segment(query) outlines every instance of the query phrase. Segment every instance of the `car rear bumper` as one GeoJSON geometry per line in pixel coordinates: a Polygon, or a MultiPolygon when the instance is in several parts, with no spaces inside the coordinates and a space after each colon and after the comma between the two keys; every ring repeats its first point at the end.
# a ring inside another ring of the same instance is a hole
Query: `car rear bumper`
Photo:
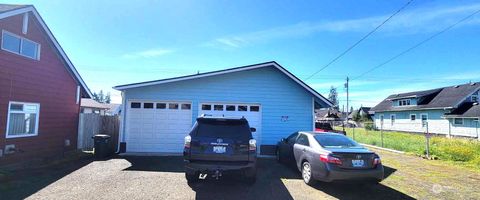
{"type": "Polygon", "coordinates": [[[383,179],[384,175],[384,170],[383,166],[377,166],[376,168],[372,169],[357,170],[339,169],[331,169],[327,170],[325,174],[315,173],[313,174],[314,178],[318,180],[327,182],[338,181],[357,181],[370,180],[379,181],[383,179]]]}
{"type": "Polygon", "coordinates": [[[251,170],[256,168],[256,162],[215,162],[195,161],[191,161],[185,160],[185,169],[187,173],[194,173],[198,172],[203,173],[208,173],[218,171],[234,171],[247,170],[251,170]]]}

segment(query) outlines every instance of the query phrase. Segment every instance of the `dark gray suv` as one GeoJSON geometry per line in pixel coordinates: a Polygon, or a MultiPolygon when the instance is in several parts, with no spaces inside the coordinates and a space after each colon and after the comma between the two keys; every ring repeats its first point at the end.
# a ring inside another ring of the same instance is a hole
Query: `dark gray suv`
{"type": "Polygon", "coordinates": [[[241,172],[246,178],[246,182],[253,183],[256,179],[256,141],[251,137],[256,128],[250,128],[247,120],[243,118],[212,117],[204,116],[197,119],[189,135],[185,137],[184,157],[186,178],[189,183],[195,181],[209,177],[217,179],[225,172],[241,172]]]}

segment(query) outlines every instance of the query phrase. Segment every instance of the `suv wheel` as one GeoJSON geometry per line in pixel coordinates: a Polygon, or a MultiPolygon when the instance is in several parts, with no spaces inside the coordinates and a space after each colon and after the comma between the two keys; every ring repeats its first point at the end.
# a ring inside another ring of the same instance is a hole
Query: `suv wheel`
{"type": "Polygon", "coordinates": [[[310,163],[307,161],[306,161],[302,163],[302,168],[301,173],[302,171],[302,177],[305,183],[310,186],[315,184],[315,181],[312,176],[312,169],[310,163]]]}

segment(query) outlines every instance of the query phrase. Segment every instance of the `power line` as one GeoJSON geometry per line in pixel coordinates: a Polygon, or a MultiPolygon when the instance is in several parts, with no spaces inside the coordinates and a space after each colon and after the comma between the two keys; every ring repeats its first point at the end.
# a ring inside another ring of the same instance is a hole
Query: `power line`
{"type": "Polygon", "coordinates": [[[322,71],[335,62],[342,57],[351,50],[368,37],[375,32],[388,21],[400,12],[410,4],[413,0],[410,0],[404,5],[389,17],[371,31],[360,39],[360,40],[355,43],[340,54],[327,64],[317,71],[305,79],[305,81],[311,78],[317,74],[322,71]]]}
{"type": "Polygon", "coordinates": [[[480,9],[465,17],[453,24],[425,39],[411,47],[405,50],[394,56],[382,63],[370,69],[356,77],[351,79],[353,80],[357,79],[381,67],[387,64],[401,56],[407,53],[420,46],[438,36],[454,27],[459,24],[465,21],[480,12],[480,9]]]}

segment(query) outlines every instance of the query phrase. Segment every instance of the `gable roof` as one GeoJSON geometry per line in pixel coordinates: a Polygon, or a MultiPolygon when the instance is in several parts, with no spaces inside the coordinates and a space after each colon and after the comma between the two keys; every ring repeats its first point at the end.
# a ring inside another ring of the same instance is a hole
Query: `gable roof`
{"type": "Polygon", "coordinates": [[[93,108],[97,108],[107,110],[111,108],[112,107],[108,104],[100,103],[90,98],[82,98],[81,101],[81,107],[93,108]]]}
{"type": "Polygon", "coordinates": [[[399,111],[414,110],[437,109],[451,109],[459,107],[462,102],[470,95],[476,91],[480,89],[480,81],[475,83],[470,83],[459,85],[440,88],[429,90],[399,94],[391,95],[370,110],[377,112],[388,111],[399,111]],[[417,98],[418,100],[417,105],[409,106],[393,106],[393,100],[404,99],[406,98],[417,98]]]}
{"type": "Polygon", "coordinates": [[[9,11],[14,10],[20,8],[27,7],[30,5],[23,5],[7,4],[0,4],[0,13],[9,11]]]}
{"type": "Polygon", "coordinates": [[[84,97],[92,98],[92,94],[89,89],[72,63],[58,42],[55,38],[50,30],[33,5],[20,5],[0,4],[0,19],[2,19],[20,14],[32,12],[41,26],[45,32],[62,59],[65,63],[67,71],[71,74],[74,79],[81,87],[86,95],[88,95],[84,97]]]}
{"type": "Polygon", "coordinates": [[[261,68],[268,67],[274,67],[286,75],[298,84],[304,88],[314,96],[324,101],[327,105],[332,106],[331,102],[301,80],[274,61],[250,65],[221,70],[184,76],[177,77],[157,80],[137,83],[116,86],[112,88],[119,90],[125,90],[133,88],[143,87],[148,86],[168,83],[187,80],[195,79],[225,74],[230,73],[243,71],[261,68]]]}

